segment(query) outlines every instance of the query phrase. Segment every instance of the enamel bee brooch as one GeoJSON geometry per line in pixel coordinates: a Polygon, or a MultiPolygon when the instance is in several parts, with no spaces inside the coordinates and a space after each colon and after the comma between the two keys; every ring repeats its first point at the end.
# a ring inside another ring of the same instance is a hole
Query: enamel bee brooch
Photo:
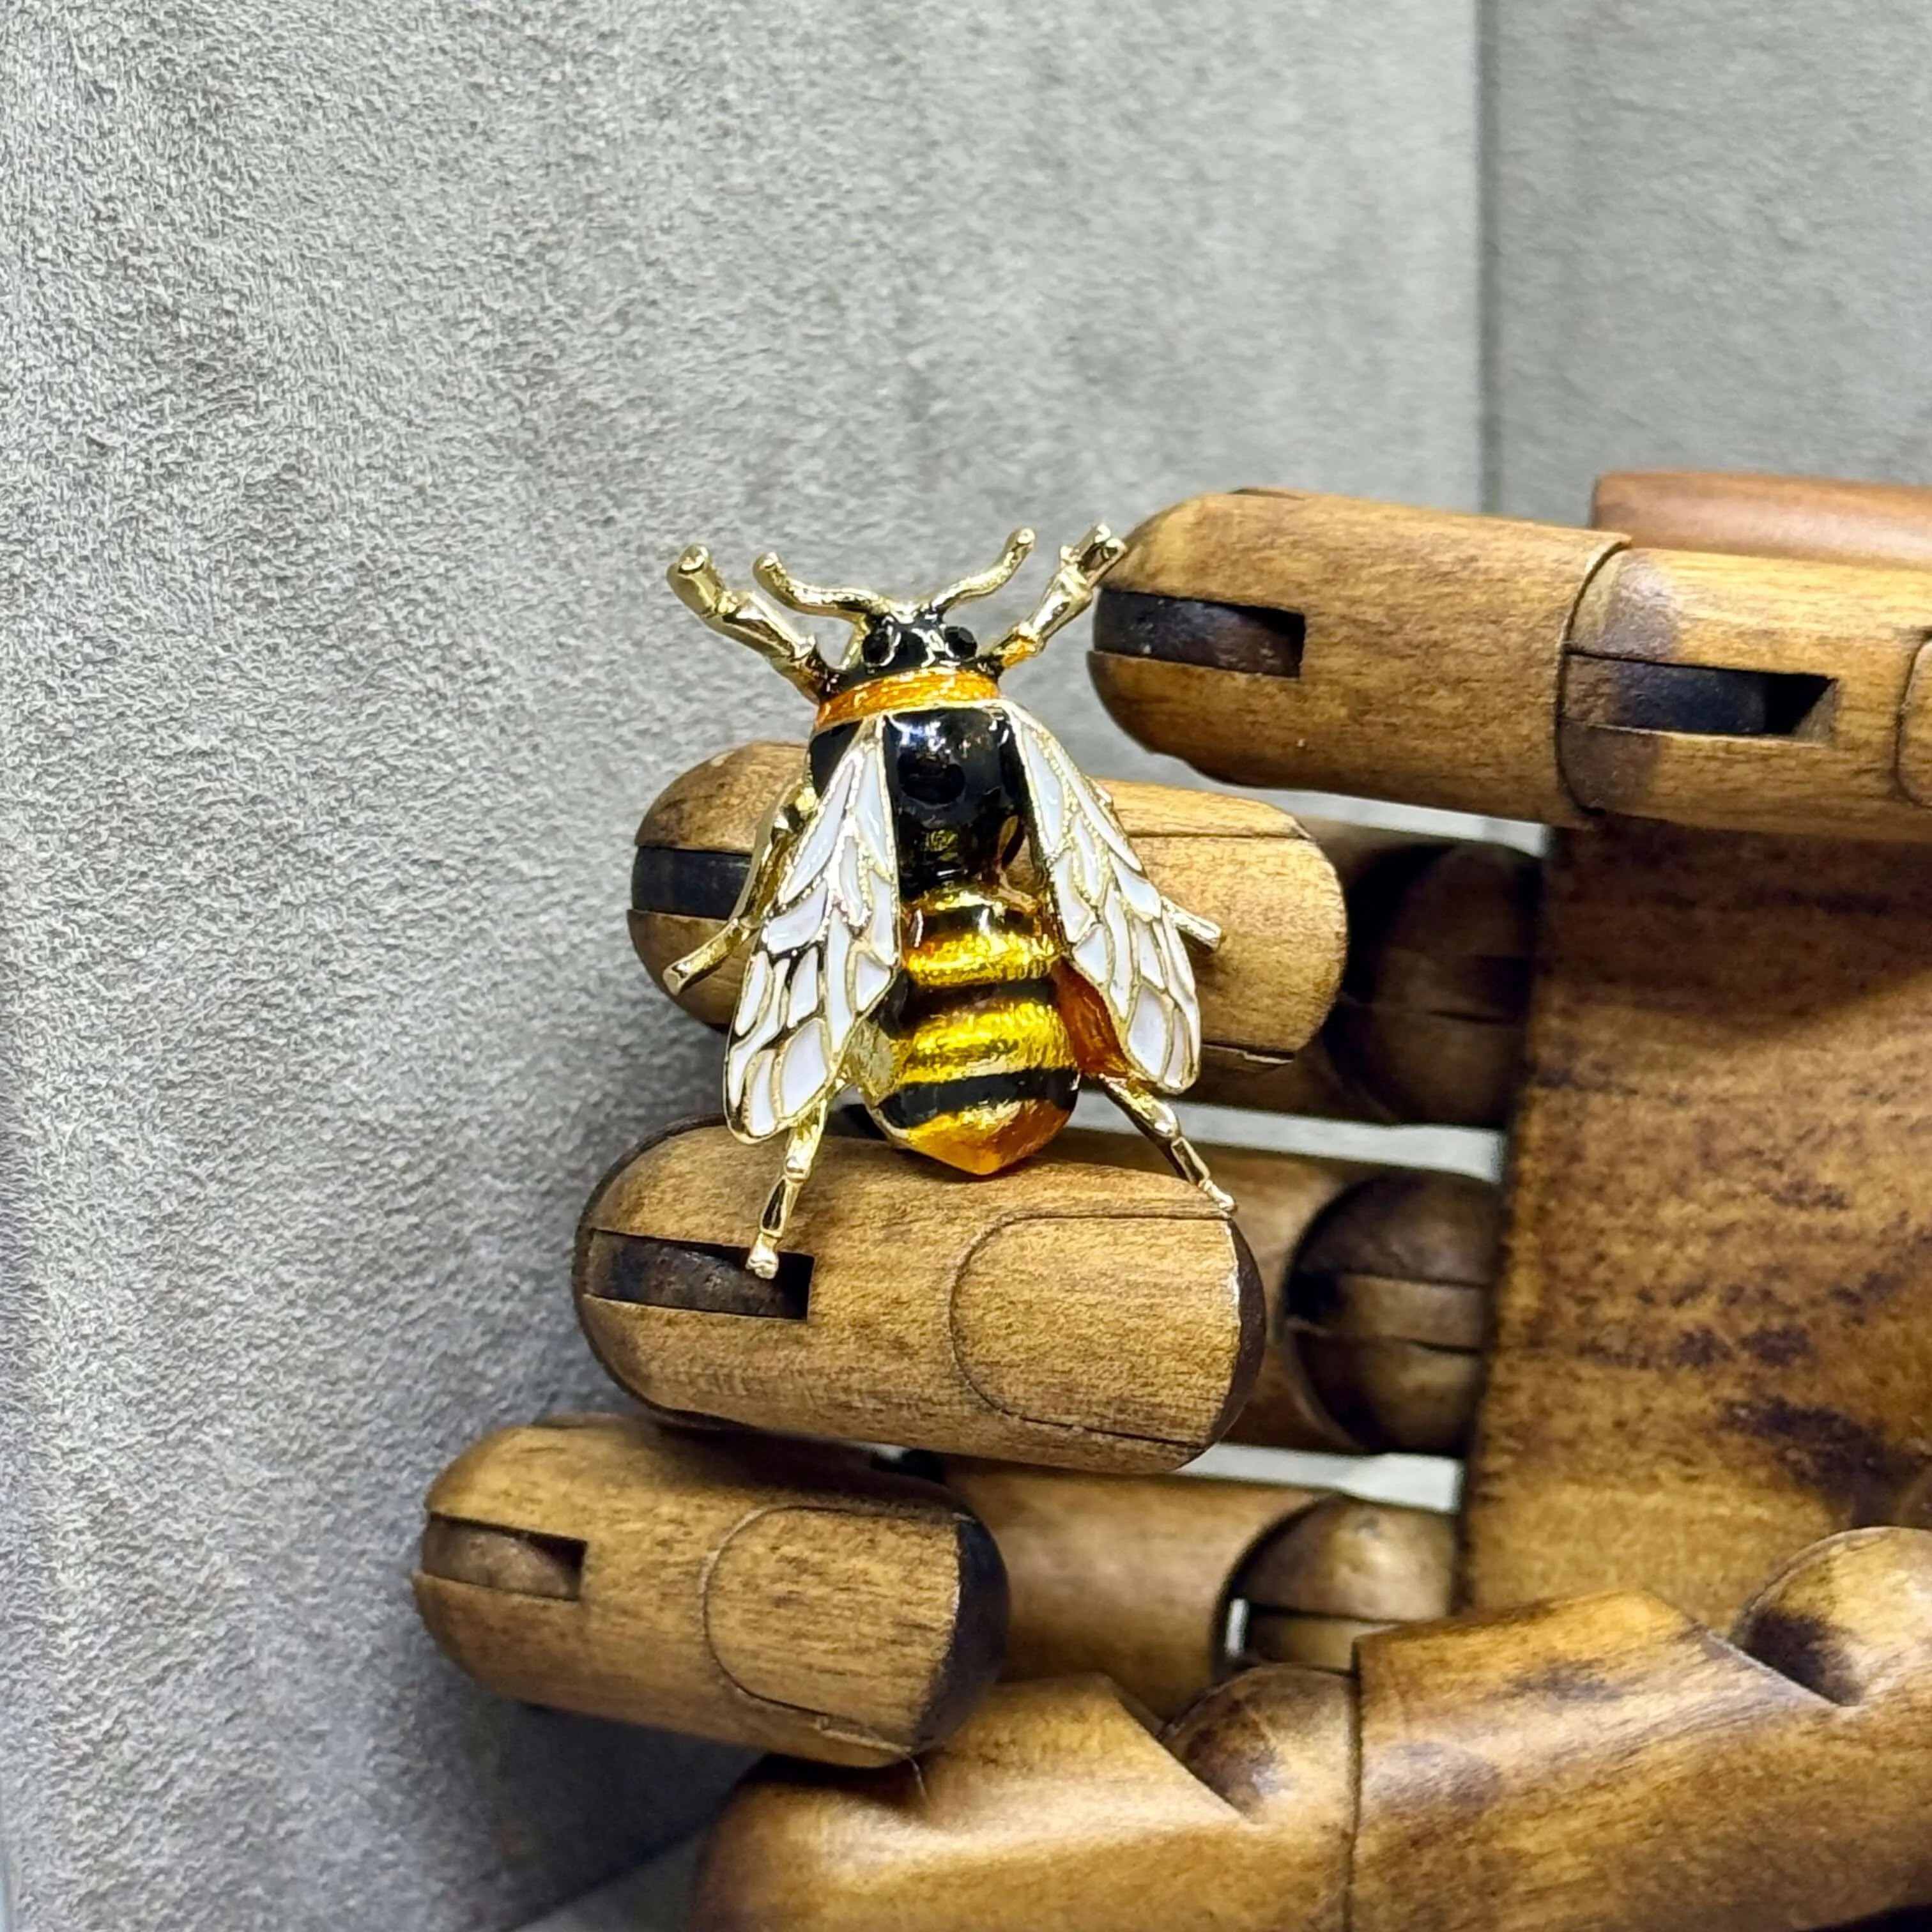
{"type": "Polygon", "coordinates": [[[757,651],[818,706],[803,770],[772,808],[731,919],[710,942],[670,967],[666,981],[675,993],[749,947],[727,1050],[724,1086],[727,1123],[742,1141],[787,1137],[782,1166],[746,1265],[770,1277],[790,1213],[812,1170],[832,1103],[850,1087],[888,1139],[975,1174],[998,1172],[1042,1148],[1068,1118],[1083,1078],[1101,1088],[1162,1149],[1178,1173],[1230,1208],[1164,1099],[1193,1082],[1201,1055],[1198,1003],[1184,940],[1212,950],[1220,928],[1168,901],[1148,877],[1102,788],[1084,777],[1043,725],[999,692],[998,679],[1085,608],[1124,546],[1099,526],[1060,560],[1032,614],[988,644],[949,617],[953,606],[1000,590],[1030,553],[1033,532],[1016,531],[993,566],[924,597],[900,602],[866,590],[802,584],[769,553],[752,566],[760,588],[789,612],[842,620],[852,634],[836,658],[755,593],[730,591],[701,547],[688,549],[668,572],[675,593],[710,628],[757,651]]]}

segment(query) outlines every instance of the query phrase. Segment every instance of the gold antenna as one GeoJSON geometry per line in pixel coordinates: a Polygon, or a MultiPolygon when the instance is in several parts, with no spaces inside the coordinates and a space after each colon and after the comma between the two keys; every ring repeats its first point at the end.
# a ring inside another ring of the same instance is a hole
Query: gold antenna
{"type": "Polygon", "coordinates": [[[689,546],[667,572],[669,584],[680,601],[714,632],[750,646],[816,703],[823,697],[827,677],[809,636],[790,625],[751,593],[732,591],[718,572],[708,551],[701,545],[689,546]]]}
{"type": "Polygon", "coordinates": [[[893,602],[876,592],[855,586],[821,587],[801,583],[794,579],[775,552],[760,555],[752,565],[753,574],[759,584],[788,608],[802,614],[836,616],[857,627],[872,620],[893,614],[893,602]]]}
{"type": "Polygon", "coordinates": [[[963,578],[922,601],[922,607],[941,615],[958,602],[982,598],[994,593],[1011,579],[1034,548],[1035,534],[1031,529],[1022,527],[1010,533],[998,561],[987,569],[963,578]]]}

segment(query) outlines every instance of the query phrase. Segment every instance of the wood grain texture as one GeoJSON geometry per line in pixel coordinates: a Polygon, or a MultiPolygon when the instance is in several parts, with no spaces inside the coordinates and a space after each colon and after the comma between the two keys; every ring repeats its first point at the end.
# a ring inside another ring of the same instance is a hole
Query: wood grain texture
{"type": "Polygon", "coordinates": [[[1523,1612],[1493,1622],[1388,1633],[1361,1646],[1361,1825],[1356,1846],[1354,1924],[1364,1932],[1415,1924],[1418,1894],[1428,1898],[1431,1932],[1568,1932],[1820,1926],[1932,1898],[1932,1536],[1892,1529],[1813,1551],[1761,1597],[1746,1628],[1772,1640],[1756,1654],[1732,1648],[1654,1598],[1627,1591],[1523,1612]],[[1786,1606],[1808,1628],[1810,1652],[1781,1640],[1778,1624],[1786,1606]],[[1856,1660],[1836,1679],[1816,1670],[1815,1658],[1856,1660]]]}
{"type": "MultiPolygon", "coordinates": [[[[1154,875],[1180,902],[1217,920],[1227,937],[1214,956],[1196,960],[1204,1022],[1203,1070],[1193,1097],[1235,1105],[1374,1120],[1498,1126],[1505,1123],[1516,1076],[1534,931],[1539,867],[1526,855],[1496,845],[1433,839],[1326,822],[1304,827],[1262,802],[1125,782],[1112,788],[1120,814],[1154,875]]],[[[634,946],[661,986],[665,967],[711,937],[724,915],[765,810],[802,754],[796,746],[758,742],[714,759],[676,780],[646,814],[637,832],[639,861],[629,920],[634,946]]],[[[716,1027],[729,1022],[741,976],[736,960],[676,996],[685,1009],[716,1027]]]]}
{"type": "Polygon", "coordinates": [[[1362,1636],[1397,1623],[1437,1620],[1449,1614],[1454,1588],[1457,1541],[1454,1520],[1439,1513],[1330,1496],[1296,1516],[1256,1545],[1233,1582],[1231,1594],[1248,1605],[1246,1646],[1250,1661],[1300,1664],[1346,1671],[1352,1668],[1356,1644],[1362,1636]]]}
{"type": "MultiPolygon", "coordinates": [[[[1124,782],[1110,787],[1121,821],[1156,885],[1177,902],[1222,927],[1224,942],[1213,956],[1193,955],[1206,1042],[1219,1051],[1277,1060],[1294,1053],[1318,1028],[1335,997],[1345,957],[1346,924],[1339,884],[1327,859],[1290,816],[1262,802],[1124,782]]],[[[636,841],[644,853],[748,855],[764,818],[803,755],[796,745],[758,742],[716,758],[681,776],[647,810],[636,841]]],[[[724,913],[707,917],[634,904],[629,921],[634,949],[661,986],[664,967],[715,932],[724,913]]],[[[680,1004],[711,1025],[728,1023],[742,973],[739,960],[681,994],[680,1004]]]]}
{"type": "MultiPolygon", "coordinates": [[[[1583,532],[1282,493],[1254,492],[1184,502],[1144,525],[1100,598],[1090,670],[1110,710],[1142,741],[1221,778],[1304,786],[1579,825],[1593,810],[1657,818],[1676,823],[1833,837],[1932,842],[1922,695],[1901,722],[1914,663],[1932,628],[1932,571],[1817,558],[1858,532],[1826,517],[1792,557],[1630,544],[1618,531],[1583,532]],[[1298,647],[1286,654],[1254,612],[1297,614],[1298,647]]],[[[1896,532],[1910,522],[1894,497],[1887,513],[1896,532]]],[[[1798,515],[1786,494],[1772,520],[1798,515]]]]}
{"type": "Polygon", "coordinates": [[[1729,836],[1616,820],[1564,842],[1552,865],[1493,1354],[1466,1504],[1467,1587],[1476,1605],[1509,1604],[1580,1588],[1644,1586],[1721,1625],[1771,1566],[1819,1535],[1888,1519],[1932,1456],[1932,853],[1906,847],[1729,836]]]}
{"type": "Polygon", "coordinates": [[[1160,514],[1136,531],[1100,598],[1089,671],[1111,714],[1142,743],[1186,760],[1208,776],[1242,784],[1292,785],[1558,823],[1578,821],[1557,762],[1555,732],[1562,652],[1570,615],[1585,583],[1621,539],[1600,533],[1299,493],[1259,491],[1196,498],[1160,514]],[[1137,638],[1119,622],[1120,593],[1300,613],[1306,634],[1296,675],[1269,675],[1137,654],[1137,638]]]}
{"type": "Polygon", "coordinates": [[[1564,686],[1561,761],[1576,799],[1595,808],[1696,825],[1852,838],[1932,840],[1932,817],[1900,782],[1900,716],[1915,661],[1932,626],[1932,574],[1828,563],[1634,549],[1619,554],[1592,584],[1576,611],[1564,686]],[[1731,721],[1670,717],[1673,694],[1656,692],[1657,668],[1680,668],[1730,675],[1732,692],[1768,699],[1766,715],[1731,721]],[[1661,700],[1661,720],[1648,711],[1661,700]]]}
{"type": "Polygon", "coordinates": [[[994,1535],[1007,1569],[1012,1606],[1004,1676],[1016,1679],[1101,1673],[1162,1718],[1174,1716],[1232,1668],[1226,1640],[1231,1585],[1258,1543],[1320,1501],[1319,1492],[1275,1484],[1078,1474],[989,1463],[948,1461],[944,1481],[994,1535]]]}
{"type": "Polygon", "coordinates": [[[958,1723],[995,1675],[1004,1648],[1006,1598],[999,1557],[984,1528],[938,1486],[875,1468],[861,1453],[829,1445],[665,1430],[638,1418],[587,1416],[499,1432],[468,1450],[434,1484],[416,1594],[423,1618],[445,1652],[490,1689],[512,1697],[848,1766],[884,1764],[938,1742],[958,1723]]]}
{"type": "Polygon", "coordinates": [[[1540,863],[1514,848],[1479,842],[1428,840],[1318,823],[1309,828],[1330,855],[1342,881],[1349,927],[1347,966],[1333,1012],[1299,1064],[1323,1064],[1337,1083],[1337,1101],[1321,1111],[1390,1123],[1422,1122],[1494,1128],[1506,1126],[1514,1104],[1527,1008],[1540,886],[1540,863]]]}
{"type": "Polygon", "coordinates": [[[1634,544],[1648,548],[1866,565],[1882,568],[1932,570],[1932,489],[1815,477],[1702,471],[1636,471],[1609,473],[1597,480],[1590,520],[1594,527],[1623,533],[1634,544]]]}
{"type": "Polygon", "coordinates": [[[1900,716],[1898,762],[1900,784],[1908,796],[1920,807],[1932,807],[1932,643],[1921,647],[1914,660],[1900,716]]]}
{"type": "MultiPolygon", "coordinates": [[[[1263,1297],[1268,1346],[1248,1401],[1228,1433],[1239,1442],[1320,1451],[1460,1454],[1467,1444],[1478,1406],[1500,1240],[1503,1197],[1494,1186],[1470,1178],[1213,1144],[1202,1151],[1237,1203],[1236,1221],[1253,1256],[1263,1297]]],[[[1138,1136],[1072,1129],[1055,1142],[1054,1156],[1159,1172],[1160,1155],[1138,1136]]]]}
{"type": "Polygon", "coordinates": [[[950,1744],[910,1769],[802,1778],[775,1766],[741,1788],[707,1849],[692,1923],[706,1932],[1790,1932],[1932,1900],[1932,1533],[1892,1528],[1833,1540],[1790,1565],[1750,1606],[1740,1648],[1646,1593],[1628,1591],[1364,1636],[1357,1679],[1292,1666],[1254,1670],[1208,1694],[1157,1742],[1108,1685],[1080,1678],[998,1687],[950,1744]]]}
{"type": "Polygon", "coordinates": [[[1276,1354],[1294,1364],[1293,1381],[1310,1394],[1313,1412],[1328,1419],[1341,1444],[1363,1451],[1460,1455],[1467,1448],[1481,1397],[1493,1288],[1499,1264],[1503,1197],[1490,1184],[1459,1175],[1387,1171],[1360,1181],[1328,1206],[1298,1247],[1289,1274],[1276,1354]]]}
{"type": "Polygon", "coordinates": [[[658,1408],[766,1427],[1063,1466],[1141,1472],[1173,1469],[1216,1439],[1246,1398],[1264,1345],[1262,1292],[1244,1243],[1198,1192],[1172,1176],[1042,1160],[989,1179],[970,1179],[870,1140],[828,1138],[792,1225],[776,1288],[809,1274],[795,1312],[739,1313],[736,1295],[765,1292],[740,1265],[776,1162],[772,1149],[741,1145],[720,1125],[674,1130],[619,1166],[593,1197],[579,1232],[575,1280],[579,1316],[598,1358],[624,1388],[658,1408]]]}
{"type": "MultiPolygon", "coordinates": [[[[1348,1452],[1360,1447],[1322,1407],[1301,1366],[1295,1338],[1288,1330],[1288,1288],[1298,1251],[1324,1209],[1348,1188],[1381,1171],[1365,1164],[1328,1161],[1224,1145],[1212,1145],[1202,1150],[1218,1178],[1236,1201],[1236,1220],[1255,1261],[1267,1345],[1247,1401],[1228,1432],[1233,1439],[1283,1448],[1348,1452]]],[[[1157,1173],[1166,1170],[1162,1156],[1141,1136],[1076,1129],[1064,1131],[1054,1144],[1056,1156],[1157,1173]]]]}
{"type": "Polygon", "coordinates": [[[1343,1932],[1346,1862],[1354,1805],[1350,1752],[1353,1696],[1348,1680],[1323,1672],[1250,1672],[1220,1693],[1238,1712],[1208,1735],[1182,1736],[1180,1756],[1164,1746],[1151,1723],[1103,1678],[1064,1678],[998,1686],[947,1748],[899,1772],[862,1778],[805,1777],[775,1763],[741,1786],[706,1845],[689,1919],[692,1932],[1225,1932],[1250,1927],[1343,1932]]]}
{"type": "Polygon", "coordinates": [[[1249,1615],[1246,1643],[1250,1666],[1287,1664],[1343,1674],[1352,1673],[1356,1666],[1357,1647],[1362,1639],[1389,1628],[1384,1620],[1338,1616],[1331,1614],[1257,1610],[1249,1615]]]}

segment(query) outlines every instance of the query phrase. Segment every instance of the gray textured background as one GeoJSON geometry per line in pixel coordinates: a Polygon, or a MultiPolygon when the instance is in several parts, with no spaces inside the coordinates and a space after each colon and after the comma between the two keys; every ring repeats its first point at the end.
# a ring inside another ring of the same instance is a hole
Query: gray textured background
{"type": "MultiPolygon", "coordinates": [[[[802,722],[787,688],[677,611],[658,573],[694,536],[737,565],[770,542],[806,570],[917,581],[976,564],[1016,520],[1064,536],[1207,485],[1269,479],[1466,504],[1479,483],[1475,32],[1466,0],[822,4],[329,0],[15,0],[0,31],[6,392],[0,685],[0,1792],[28,1932],[443,1932],[512,1925],[686,1827],[719,1787],[724,1755],[515,1710],[476,1693],[430,1652],[404,1586],[425,1482],[483,1427],[602,1393],[566,1307],[568,1232],[595,1174],[632,1138],[708,1090],[708,1042],[650,997],[622,937],[628,837],[640,805],[677,770],[742,735],[802,722]]],[[[1119,766],[1066,642],[1030,692],[1097,767],[1119,766]]]]}
{"type": "Polygon", "coordinates": [[[1932,8],[1916,0],[1492,0],[1485,17],[1492,196],[1487,231],[1490,472],[1499,506],[1520,513],[1579,520],[1598,471],[1641,465],[1754,468],[1932,482],[1932,8]]]}

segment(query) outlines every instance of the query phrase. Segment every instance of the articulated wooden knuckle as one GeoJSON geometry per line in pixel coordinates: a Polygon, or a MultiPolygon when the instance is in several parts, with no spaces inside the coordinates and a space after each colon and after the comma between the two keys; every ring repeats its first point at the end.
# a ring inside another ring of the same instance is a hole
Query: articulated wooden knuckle
{"type": "MultiPolygon", "coordinates": [[[[1718,828],[1932,842],[1932,662],[1920,662],[1932,620],[1932,572],[1814,559],[1860,554],[1875,547],[1864,529],[1814,539],[1808,556],[1752,556],[1635,544],[1618,531],[1586,531],[1290,493],[1259,491],[1194,499],[1142,526],[1100,598],[1090,667],[1108,708],[1134,736],[1224,780],[1311,787],[1575,825],[1600,811],[1718,828]]],[[[1912,520],[1897,491],[1885,492],[1892,527],[1876,545],[1889,561],[1915,550],[1898,536],[1912,520]]],[[[1932,492],[1920,492],[1918,528],[1932,530],[1932,492]]],[[[1678,517],[1676,532],[1702,541],[1696,518],[1678,517]]]]}
{"type": "MultiPolygon", "coordinates": [[[[1304,827],[1270,805],[1154,785],[1122,783],[1111,788],[1123,823],[1162,890],[1223,928],[1222,944],[1196,964],[1204,1030],[1202,1073],[1192,1097],[1248,1106],[1393,1123],[1430,1121],[1492,1127],[1505,1124],[1513,1102],[1528,988],[1539,872],[1535,860],[1505,848],[1322,824],[1304,827]]],[[[734,908],[761,819],[802,758],[799,746],[759,742],[718,757],[679,778],[649,808],[638,830],[629,923],[634,949],[661,986],[666,967],[710,940],[734,908]]],[[[741,980],[736,960],[674,995],[684,1009],[718,1028],[729,1022],[741,980]]]]}
{"type": "Polygon", "coordinates": [[[688,1924],[697,1932],[1070,1932],[1342,1931],[1352,1803],[1353,1682],[1335,1674],[1283,1668],[1238,1678],[1214,1696],[1228,1720],[1208,1734],[1184,1720],[1174,1754],[1146,1716],[1103,1678],[1069,1678],[997,1686],[947,1748],[895,1773],[808,1778],[775,1764],[740,1786],[706,1846],[688,1924]]]}
{"type": "Polygon", "coordinates": [[[1514,1106],[1532,980],[1541,865],[1522,851],[1492,843],[1420,839],[1351,826],[1311,826],[1342,878],[1351,937],[1342,991],[1316,1047],[1341,1084],[1336,1100],[1319,1111],[1396,1124],[1427,1122],[1488,1128],[1506,1126],[1514,1106]]]}
{"type": "MultiPolygon", "coordinates": [[[[1202,1150],[1237,1201],[1236,1222],[1252,1256],[1262,1290],[1267,1346],[1247,1402],[1227,1432],[1235,1441],[1280,1448],[1358,1454],[1462,1454],[1479,1407],[1499,1255],[1504,1198],[1495,1184],[1471,1178],[1215,1144],[1202,1150]]],[[[1138,1136],[1073,1128],[1058,1137],[1052,1156],[1106,1167],[1165,1172],[1160,1154],[1138,1136]]]]}
{"type": "Polygon", "coordinates": [[[1034,1162],[994,1178],[970,1180],[867,1139],[828,1139],[820,1156],[821,1180],[799,1206],[775,1281],[761,1282],[744,1270],[742,1243],[770,1181],[770,1150],[740,1144],[720,1125],[674,1130],[620,1164],[594,1196],[578,1232],[574,1282],[579,1316],[597,1356],[620,1384],[656,1408],[765,1427],[1076,1468],[1131,1472],[1172,1470],[1218,1439],[1249,1394],[1264,1341],[1263,1300],[1252,1258],[1238,1233],[1196,1190],[1169,1174],[1122,1172],[1075,1162],[1034,1162]]]}
{"type": "Polygon", "coordinates": [[[1304,827],[1324,850],[1342,882],[1348,917],[1347,961],[1333,1010],[1306,1048],[1292,1057],[1225,1052],[1206,1063],[1197,1097],[1270,1110],[1394,1124],[1428,1123],[1490,1128],[1506,1126],[1515,1102],[1532,974],[1541,866],[1525,853],[1493,843],[1422,838],[1340,823],[1307,820],[1304,827]]]}
{"type": "Polygon", "coordinates": [[[1812,1552],[1768,1591],[1738,1648],[1648,1594],[1624,1590],[1465,1621],[1394,1629],[1360,1640],[1357,1678],[1287,1665],[1257,1669],[1212,1691],[1157,1742],[1112,1687],[1089,1678],[998,1688],[947,1745],[912,1768],[805,1780],[775,1767],[740,1790],[708,1848],[692,1924],[697,1932],[1792,1932],[1932,1900],[1932,1532],[1867,1532],[1812,1552]]]}
{"type": "Polygon", "coordinates": [[[1366,1932],[1408,1924],[1419,1894],[1447,1904],[1430,1924],[1450,1932],[1570,1932],[1612,1926],[1635,1931],[1822,1926],[1932,1898],[1932,1534],[1877,1531],[1849,1550],[1813,1551],[1767,1594],[1767,1604],[1789,1600],[1808,1622],[1810,1656],[1883,1651],[1885,1669],[1864,1700],[1838,1703],[1786,1676],[1775,1645],[1747,1654],[1652,1596],[1624,1591],[1468,1624],[1388,1633],[1361,1646],[1361,1828],[1356,1846],[1355,1924],[1366,1932]]]}
{"type": "Polygon", "coordinates": [[[1738,1624],[1737,1640],[1744,1650],[1836,1705],[1852,1705],[1910,1688],[1926,1664],[1932,1604],[1932,1534],[1880,1527],[1841,1533],[1811,1546],[1772,1580],[1745,1607],[1738,1624]]]}
{"type": "Polygon", "coordinates": [[[1345,1672],[1354,1668],[1356,1646],[1362,1638],[1400,1623],[1438,1621],[1451,1609],[1456,1538],[1453,1520],[1438,1512],[1378,1504],[1338,1496],[1328,1497],[1270,1534],[1252,1552],[1232,1585],[1232,1595],[1246,1606],[1245,1650],[1250,1662],[1297,1664],[1345,1672]]]}
{"type": "Polygon", "coordinates": [[[1301,1623],[1307,1661],[1349,1669],[1344,1624],[1351,1633],[1447,1613],[1454,1540],[1448,1519],[1281,1485],[1169,1478],[1106,1477],[950,1460],[944,1480],[995,1538],[1006,1568],[1012,1605],[1004,1676],[1012,1680],[1102,1673],[1159,1718],[1172,1718],[1215,1683],[1269,1652],[1275,1621],[1301,1623]]]}
{"type": "MultiPolygon", "coordinates": [[[[1787,559],[1800,562],[1864,566],[1895,571],[1932,572],[1932,490],[1815,478],[1700,472],[1634,472],[1600,477],[1592,501],[1592,525],[1625,532],[1634,544],[1662,550],[1787,559]]],[[[1897,778],[1906,798],[1918,806],[1932,806],[1932,646],[1921,645],[1913,656],[1899,716],[1897,742],[1897,778]]],[[[1826,694],[1802,722],[1813,736],[1832,728],[1834,694],[1826,694]]],[[[1768,705],[1775,690],[1772,686],[1760,703],[1768,705]]]]}
{"type": "Polygon", "coordinates": [[[1006,1593],[998,1553],[984,1528],[938,1485],[876,1468],[860,1451],[823,1444],[668,1431],[635,1418],[584,1417],[502,1431],[473,1446],[432,1487],[416,1592],[422,1615],[442,1649],[484,1684],[502,1695],[846,1766],[881,1766],[938,1743],[950,1733],[995,1676],[1004,1646],[1006,1593]]]}
{"type": "MultiPolygon", "coordinates": [[[[1231,1433],[1238,1439],[1281,1447],[1460,1456],[1468,1448],[1481,1400],[1501,1241],[1503,1197],[1494,1184],[1448,1173],[1344,1168],[1329,1167],[1334,1186],[1284,1244],[1267,1216],[1268,1195],[1256,1185],[1240,1197],[1270,1301],[1271,1343],[1253,1395],[1231,1433]]],[[[1276,1191],[1304,1202],[1312,1192],[1297,1175],[1277,1178],[1276,1191]]]]}

